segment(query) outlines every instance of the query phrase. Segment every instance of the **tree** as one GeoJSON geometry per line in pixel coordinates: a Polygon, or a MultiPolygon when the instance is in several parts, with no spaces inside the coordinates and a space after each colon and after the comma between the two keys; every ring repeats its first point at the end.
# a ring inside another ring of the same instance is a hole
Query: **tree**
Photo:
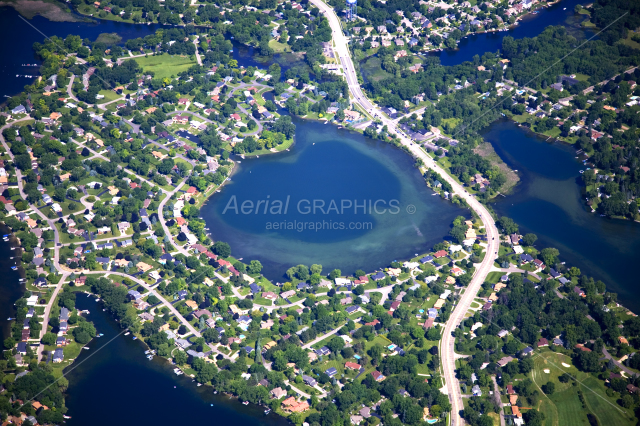
{"type": "Polygon", "coordinates": [[[218,241],[213,245],[213,249],[214,253],[221,257],[229,257],[231,254],[231,249],[228,243],[220,241],[218,241]]]}
{"type": "Polygon", "coordinates": [[[550,395],[554,393],[555,391],[555,383],[551,381],[549,381],[544,385],[543,384],[542,389],[545,394],[550,395]]]}
{"type": "Polygon", "coordinates": [[[261,271],[263,266],[262,265],[258,260],[252,260],[249,265],[248,270],[250,274],[259,274],[261,271]]]}
{"type": "Polygon", "coordinates": [[[523,242],[528,246],[533,246],[533,245],[537,240],[537,235],[532,233],[528,233],[523,236],[523,242]]]}
{"type": "Polygon", "coordinates": [[[541,250],[541,255],[545,264],[548,265],[554,265],[556,262],[559,255],[559,251],[555,248],[545,248],[541,250]]]}
{"type": "Polygon", "coordinates": [[[523,413],[523,417],[525,422],[528,426],[541,426],[545,417],[543,413],[534,409],[528,410],[523,413]]]}
{"type": "Polygon", "coordinates": [[[499,226],[501,227],[506,234],[513,234],[518,232],[518,226],[512,219],[502,216],[498,221],[499,226]]]}
{"type": "Polygon", "coordinates": [[[600,371],[600,364],[599,357],[597,353],[592,351],[587,352],[585,351],[580,351],[575,358],[574,363],[578,369],[587,372],[596,372],[600,371]]]}
{"type": "Polygon", "coordinates": [[[56,344],[56,341],[57,335],[49,332],[44,335],[42,339],[42,343],[45,345],[47,345],[51,346],[56,344]]]}

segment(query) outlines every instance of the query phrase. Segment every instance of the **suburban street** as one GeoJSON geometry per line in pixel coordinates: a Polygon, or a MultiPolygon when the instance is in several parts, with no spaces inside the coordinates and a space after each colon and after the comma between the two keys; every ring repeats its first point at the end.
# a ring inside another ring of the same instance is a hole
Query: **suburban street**
{"type": "Polygon", "coordinates": [[[388,127],[390,133],[398,136],[402,144],[408,147],[414,156],[421,159],[425,165],[440,174],[442,178],[452,186],[452,193],[464,199],[470,207],[481,219],[485,225],[488,244],[486,254],[482,262],[476,265],[476,272],[472,280],[460,298],[450,318],[445,326],[440,350],[445,387],[444,392],[448,394],[452,405],[451,422],[453,426],[465,424],[460,414],[464,407],[459,384],[455,374],[455,340],[453,333],[463,319],[487,275],[491,270],[499,248],[499,233],[492,217],[484,206],[472,196],[454,179],[433,160],[419,145],[414,143],[399,130],[396,122],[384,115],[378,106],[369,100],[363,92],[358,80],[354,65],[349,52],[348,42],[342,30],[340,21],[333,8],[327,5],[320,0],[310,0],[322,13],[329,21],[333,36],[335,54],[342,65],[352,99],[357,104],[388,127]]]}

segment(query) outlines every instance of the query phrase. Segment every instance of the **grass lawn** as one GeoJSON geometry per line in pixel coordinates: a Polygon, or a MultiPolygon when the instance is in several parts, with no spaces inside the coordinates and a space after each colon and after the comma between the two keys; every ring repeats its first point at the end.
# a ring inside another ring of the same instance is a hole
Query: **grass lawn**
{"type": "Polygon", "coordinates": [[[104,98],[96,100],[96,104],[101,104],[116,100],[116,99],[123,98],[123,95],[118,94],[112,90],[102,90],[98,93],[105,96],[104,97],[104,98]]]}
{"type": "Polygon", "coordinates": [[[290,52],[291,50],[287,44],[278,42],[279,41],[274,40],[270,40],[268,44],[269,47],[274,50],[275,54],[276,53],[290,52]]]}
{"type": "Polygon", "coordinates": [[[378,335],[371,342],[367,341],[365,344],[365,348],[367,351],[372,347],[377,344],[378,344],[383,347],[386,347],[393,343],[392,342],[386,338],[382,336],[378,335]]]}
{"type": "Polygon", "coordinates": [[[270,306],[272,306],[272,301],[267,299],[261,298],[260,297],[254,299],[254,304],[270,306]]]}
{"type": "Polygon", "coordinates": [[[493,271],[488,274],[486,280],[485,278],[485,282],[489,282],[493,284],[499,283],[500,279],[504,273],[497,271],[493,271]]]}
{"type": "Polygon", "coordinates": [[[162,79],[165,77],[170,77],[186,70],[197,63],[191,60],[187,57],[183,57],[176,55],[170,55],[165,53],[161,55],[136,58],[135,59],[142,68],[146,71],[155,71],[155,78],[162,79]]]}

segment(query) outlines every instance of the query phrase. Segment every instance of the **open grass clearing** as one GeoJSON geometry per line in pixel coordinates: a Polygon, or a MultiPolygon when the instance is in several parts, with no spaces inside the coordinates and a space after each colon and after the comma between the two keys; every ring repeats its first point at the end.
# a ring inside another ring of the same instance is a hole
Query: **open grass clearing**
{"type": "Polygon", "coordinates": [[[170,55],[165,53],[165,54],[160,55],[135,58],[136,62],[146,71],[154,71],[155,75],[155,78],[162,79],[166,77],[170,77],[176,75],[181,72],[186,70],[197,63],[188,57],[176,55],[170,55]]]}

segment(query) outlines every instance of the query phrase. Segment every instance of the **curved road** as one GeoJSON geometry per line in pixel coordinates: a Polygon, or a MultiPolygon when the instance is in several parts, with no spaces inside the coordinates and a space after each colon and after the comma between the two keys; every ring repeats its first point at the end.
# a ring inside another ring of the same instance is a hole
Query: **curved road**
{"type": "Polygon", "coordinates": [[[379,107],[366,97],[358,81],[357,74],[348,47],[348,42],[342,30],[340,21],[332,7],[319,0],[309,0],[317,7],[328,20],[331,27],[335,54],[343,68],[350,93],[354,101],[371,115],[381,120],[383,125],[387,125],[390,133],[396,135],[415,157],[421,159],[425,165],[440,174],[452,187],[452,193],[457,195],[464,199],[470,207],[483,221],[487,231],[488,246],[486,255],[481,263],[476,265],[476,273],[469,285],[461,296],[449,320],[446,324],[441,342],[441,355],[443,375],[445,382],[445,391],[449,396],[452,405],[451,420],[451,425],[455,426],[465,424],[460,414],[464,407],[459,384],[455,375],[455,359],[454,348],[455,340],[453,333],[463,319],[484,280],[490,271],[498,252],[499,242],[499,234],[494,221],[485,206],[466,192],[462,186],[433,161],[419,145],[415,144],[399,130],[396,123],[381,112],[379,107]]]}

